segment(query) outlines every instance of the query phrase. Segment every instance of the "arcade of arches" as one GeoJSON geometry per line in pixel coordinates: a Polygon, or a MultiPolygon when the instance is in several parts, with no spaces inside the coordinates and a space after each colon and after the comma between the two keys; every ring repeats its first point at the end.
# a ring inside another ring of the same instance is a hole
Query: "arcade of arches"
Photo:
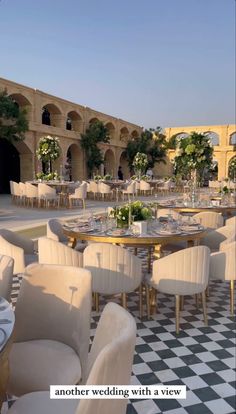
{"type": "MultiPolygon", "coordinates": [[[[26,132],[24,141],[11,144],[0,137],[0,193],[9,192],[9,180],[22,181],[33,179],[36,173],[43,168],[35,156],[39,141],[42,137],[47,135],[59,137],[61,156],[54,164],[54,170],[68,178],[75,180],[87,178],[86,162],[80,144],[81,133],[85,132],[90,123],[100,120],[108,127],[111,140],[109,144],[101,145],[104,156],[104,170],[117,178],[118,167],[121,166],[125,178],[129,178],[129,171],[125,151],[127,142],[139,136],[143,129],[139,126],[124,120],[105,114],[84,106],[50,95],[38,90],[0,78],[0,90],[5,89],[18,105],[26,110],[30,129],[26,132]]],[[[235,147],[236,143],[236,125],[220,125],[214,126],[171,128],[166,128],[165,132],[168,139],[177,134],[187,134],[194,130],[198,132],[210,132],[214,150],[214,159],[218,165],[218,179],[227,177],[230,160],[236,155],[235,147]]],[[[175,154],[175,150],[169,150],[166,164],[158,164],[153,171],[156,176],[165,176],[172,174],[172,166],[171,161],[175,154]]]]}

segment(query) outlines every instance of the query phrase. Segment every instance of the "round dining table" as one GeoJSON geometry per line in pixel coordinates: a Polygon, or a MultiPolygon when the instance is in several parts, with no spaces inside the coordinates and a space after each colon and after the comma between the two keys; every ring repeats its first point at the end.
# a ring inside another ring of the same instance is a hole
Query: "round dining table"
{"type": "Polygon", "coordinates": [[[9,368],[8,359],[9,353],[13,338],[13,333],[15,321],[14,311],[13,311],[12,307],[4,298],[0,297],[0,411],[6,396],[6,392],[9,375],[9,368]]]}
{"type": "Polygon", "coordinates": [[[201,212],[207,211],[211,211],[215,212],[222,213],[222,215],[227,217],[231,216],[236,213],[236,205],[222,205],[206,206],[190,205],[184,206],[186,205],[180,205],[176,204],[176,205],[163,204],[158,206],[158,208],[163,209],[171,209],[179,213],[183,213],[190,214],[190,213],[195,214],[201,212]]]}
{"type": "Polygon", "coordinates": [[[206,236],[208,232],[207,229],[203,228],[187,232],[181,231],[171,232],[168,234],[159,234],[158,229],[152,228],[147,234],[138,236],[130,233],[128,230],[122,234],[118,236],[115,231],[107,231],[101,232],[97,230],[89,229],[84,231],[78,227],[70,228],[64,225],[63,229],[64,233],[72,242],[72,247],[76,246],[78,240],[96,242],[108,243],[133,247],[138,248],[138,247],[147,248],[154,248],[153,254],[155,259],[160,257],[162,247],[169,243],[178,242],[187,242],[187,247],[191,247],[199,243],[200,239],[206,236]]]}

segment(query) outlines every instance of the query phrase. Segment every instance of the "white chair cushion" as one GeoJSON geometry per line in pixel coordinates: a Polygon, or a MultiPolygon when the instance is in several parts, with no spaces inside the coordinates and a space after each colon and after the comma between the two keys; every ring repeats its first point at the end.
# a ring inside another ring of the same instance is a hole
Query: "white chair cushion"
{"type": "Polygon", "coordinates": [[[26,393],[40,390],[45,391],[49,389],[50,385],[55,384],[74,384],[78,383],[81,377],[81,364],[78,356],[72,348],[60,342],[49,340],[33,340],[31,341],[14,343],[9,356],[10,370],[11,373],[10,378],[9,391],[14,395],[21,395],[26,393]],[[11,370],[11,366],[15,368],[11,370]]]}
{"type": "Polygon", "coordinates": [[[23,396],[16,401],[7,412],[7,414],[66,414],[76,414],[76,409],[79,403],[78,399],[72,400],[74,399],[60,399],[58,400],[50,399],[50,394],[46,391],[40,392],[30,393],[23,396]]]}

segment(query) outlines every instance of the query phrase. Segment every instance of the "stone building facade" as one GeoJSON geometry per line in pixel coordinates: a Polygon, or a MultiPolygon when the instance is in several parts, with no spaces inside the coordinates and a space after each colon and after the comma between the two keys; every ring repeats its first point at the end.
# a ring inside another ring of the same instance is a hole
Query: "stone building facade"
{"type": "MultiPolygon", "coordinates": [[[[213,156],[214,163],[217,164],[218,170],[218,179],[221,180],[228,177],[228,171],[229,165],[231,161],[236,155],[236,127],[235,123],[230,125],[190,126],[169,128],[165,128],[165,133],[168,141],[172,136],[178,136],[183,137],[188,135],[193,131],[201,133],[208,133],[211,140],[214,149],[213,156]]],[[[172,165],[171,160],[173,160],[175,156],[175,150],[168,150],[168,156],[166,160],[166,164],[157,164],[154,170],[154,173],[159,176],[168,176],[172,174],[172,165]]]]}
{"type": "MultiPolygon", "coordinates": [[[[9,178],[24,181],[33,179],[36,173],[41,171],[41,163],[37,160],[36,153],[40,139],[47,135],[59,137],[61,152],[61,156],[54,164],[54,170],[60,173],[66,164],[69,156],[71,164],[71,178],[75,180],[82,179],[87,177],[85,156],[80,144],[81,133],[85,132],[90,123],[100,119],[109,129],[110,137],[110,143],[100,145],[104,156],[104,170],[116,177],[119,165],[122,166],[125,179],[129,176],[128,166],[125,154],[125,150],[128,140],[133,139],[142,133],[143,127],[129,122],[97,111],[51,95],[41,91],[7,80],[0,78],[0,90],[6,90],[19,106],[26,109],[30,129],[26,132],[24,141],[14,143],[14,147],[10,144],[2,144],[4,140],[0,140],[0,182],[3,175],[9,182],[9,178]],[[11,176],[13,169],[15,175],[11,176]]],[[[174,135],[184,136],[192,131],[210,132],[214,146],[214,159],[218,164],[218,179],[227,177],[230,160],[236,156],[236,125],[212,125],[210,126],[193,126],[164,129],[168,140],[174,135]]],[[[175,150],[169,150],[166,164],[158,164],[154,170],[154,174],[158,176],[171,175],[172,171],[171,159],[175,156],[175,150]]]]}
{"type": "Polygon", "coordinates": [[[84,106],[50,95],[39,90],[24,86],[11,81],[0,78],[0,90],[6,90],[8,94],[14,99],[19,106],[27,110],[27,116],[29,123],[29,129],[26,133],[24,142],[14,142],[14,146],[19,155],[20,180],[24,181],[32,179],[41,169],[41,163],[37,160],[36,153],[40,139],[45,136],[49,135],[58,137],[60,142],[61,151],[61,155],[59,159],[54,162],[54,169],[59,173],[66,163],[69,155],[71,160],[71,173],[73,181],[87,177],[86,164],[84,154],[80,144],[81,133],[85,132],[91,122],[98,120],[103,122],[109,130],[110,136],[110,143],[100,145],[104,156],[104,167],[106,171],[116,177],[119,165],[121,165],[125,176],[128,177],[128,166],[125,155],[125,149],[128,140],[137,137],[142,132],[142,127],[121,119],[105,114],[84,106]],[[49,122],[50,118],[50,125],[44,124],[49,122]]]}

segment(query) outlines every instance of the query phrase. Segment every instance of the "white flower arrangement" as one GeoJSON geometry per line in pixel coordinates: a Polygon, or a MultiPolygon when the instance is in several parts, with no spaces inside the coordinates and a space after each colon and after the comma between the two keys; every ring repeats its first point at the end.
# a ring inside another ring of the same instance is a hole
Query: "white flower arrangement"
{"type": "Polygon", "coordinates": [[[138,152],[135,156],[133,162],[133,166],[135,170],[141,172],[145,172],[145,170],[147,167],[148,163],[148,159],[146,154],[138,152]]]}

